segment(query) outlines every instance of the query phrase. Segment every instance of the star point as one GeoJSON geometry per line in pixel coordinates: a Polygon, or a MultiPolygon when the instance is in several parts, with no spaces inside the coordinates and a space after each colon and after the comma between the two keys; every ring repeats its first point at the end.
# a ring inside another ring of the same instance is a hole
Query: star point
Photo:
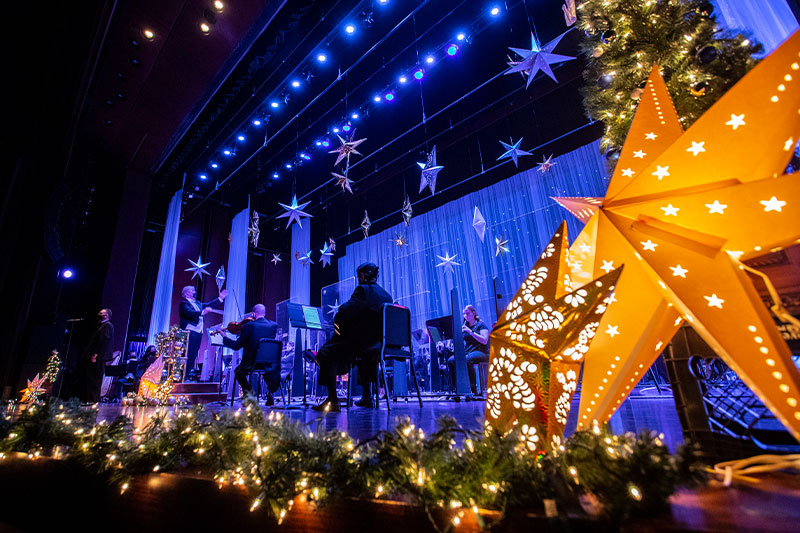
{"type": "Polygon", "coordinates": [[[434,145],[425,163],[417,163],[421,169],[421,179],[419,191],[420,193],[424,190],[426,186],[430,188],[431,194],[435,194],[436,183],[438,174],[444,167],[437,165],[436,145],[434,145]]]}
{"type": "Polygon", "coordinates": [[[454,266],[461,266],[461,264],[455,261],[457,254],[450,256],[448,251],[444,256],[436,256],[441,262],[436,265],[437,269],[440,267],[444,269],[445,273],[449,272],[454,274],[454,266]]]}
{"type": "Polygon", "coordinates": [[[275,265],[277,265],[277,263],[282,261],[281,257],[280,259],[280,254],[276,253],[272,253],[273,257],[270,261],[275,265]]]}
{"type": "Polygon", "coordinates": [[[347,164],[349,167],[349,161],[351,154],[356,155],[363,155],[355,149],[366,140],[366,138],[353,141],[355,134],[355,130],[354,129],[348,140],[338,135],[337,136],[341,143],[339,147],[333,150],[329,151],[329,153],[336,153],[338,154],[335,165],[339,165],[342,160],[346,159],[347,164]]]}
{"type": "Polygon", "coordinates": [[[353,193],[351,186],[353,181],[347,177],[346,173],[344,174],[340,174],[333,172],[330,173],[336,178],[337,185],[341,187],[343,192],[346,191],[353,195],[353,193]]]}
{"type": "Polygon", "coordinates": [[[542,173],[548,172],[557,163],[552,161],[553,157],[553,154],[551,154],[545,158],[544,155],[542,161],[538,163],[537,170],[542,173]]]}
{"type": "Polygon", "coordinates": [[[553,51],[565,34],[562,34],[542,47],[532,33],[531,33],[531,50],[509,47],[509,49],[522,58],[520,61],[513,61],[509,62],[510,68],[504,74],[520,72],[528,76],[526,87],[528,87],[537,73],[540,70],[553,80],[557,82],[550,65],[575,59],[574,57],[557,54],[553,53],[553,51]]]}
{"type": "Polygon", "coordinates": [[[508,246],[509,242],[502,234],[499,238],[495,236],[496,248],[496,252],[495,256],[501,255],[505,255],[505,254],[510,252],[510,247],[508,246]]]}
{"type": "Polygon", "coordinates": [[[192,281],[198,275],[202,281],[204,275],[210,275],[210,273],[204,268],[212,263],[209,262],[203,263],[199,255],[197,261],[188,260],[192,266],[184,270],[188,272],[192,272],[192,281]]]}

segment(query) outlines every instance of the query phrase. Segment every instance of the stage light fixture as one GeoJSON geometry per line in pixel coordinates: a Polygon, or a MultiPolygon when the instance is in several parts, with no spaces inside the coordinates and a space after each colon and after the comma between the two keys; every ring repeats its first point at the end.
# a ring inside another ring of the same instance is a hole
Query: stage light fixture
{"type": "Polygon", "coordinates": [[[395,97],[393,93],[388,93],[385,95],[385,99],[388,101],[392,101],[395,97]]]}
{"type": "Polygon", "coordinates": [[[288,169],[289,169],[293,168],[291,164],[289,163],[288,163],[284,166],[288,169]]]}
{"type": "Polygon", "coordinates": [[[496,6],[495,6],[491,8],[490,13],[493,16],[498,16],[500,12],[500,8],[496,6]]]}
{"type": "Polygon", "coordinates": [[[217,11],[221,13],[222,12],[223,12],[225,6],[223,2],[219,0],[217,0],[214,2],[214,6],[217,11]]]}
{"type": "Polygon", "coordinates": [[[459,32],[456,37],[457,40],[462,41],[466,38],[466,36],[463,32],[459,32]]]}
{"type": "Polygon", "coordinates": [[[144,37],[149,41],[153,40],[155,35],[154,32],[149,29],[144,29],[143,32],[144,37]]]}
{"type": "Polygon", "coordinates": [[[279,107],[279,103],[276,101],[272,101],[270,104],[271,107],[273,108],[277,108],[279,107]]]}
{"type": "Polygon", "coordinates": [[[200,28],[203,33],[207,35],[210,31],[210,25],[205,22],[204,22],[200,24],[200,28]]]}
{"type": "Polygon", "coordinates": [[[389,0],[378,0],[378,3],[382,5],[384,5],[388,4],[389,0]]]}
{"type": "Polygon", "coordinates": [[[327,61],[327,55],[323,53],[321,53],[317,55],[317,60],[318,62],[323,63],[327,61]]]}
{"type": "Polygon", "coordinates": [[[345,32],[350,35],[354,34],[356,30],[355,26],[352,24],[347,24],[345,28],[345,32]]]}
{"type": "Polygon", "coordinates": [[[359,118],[359,114],[355,112],[351,114],[352,119],[357,120],[359,118]]]}
{"type": "Polygon", "coordinates": [[[327,147],[326,148],[330,146],[330,142],[326,140],[325,139],[322,143],[323,147],[327,147]]]}
{"type": "Polygon", "coordinates": [[[310,161],[311,159],[310,155],[309,155],[303,151],[300,155],[301,158],[307,161],[310,161]]]}
{"type": "Polygon", "coordinates": [[[213,162],[210,165],[211,168],[216,169],[217,169],[219,165],[217,163],[213,162]]]}
{"type": "Polygon", "coordinates": [[[407,82],[407,77],[404,75],[403,75],[398,78],[398,81],[403,84],[407,82]]]}
{"type": "Polygon", "coordinates": [[[207,180],[207,175],[205,174],[199,174],[198,178],[199,177],[202,180],[207,180]]]}
{"type": "Polygon", "coordinates": [[[291,86],[294,88],[299,88],[301,84],[298,80],[294,80],[291,82],[291,86]]]}
{"type": "Polygon", "coordinates": [[[61,272],[61,276],[66,279],[68,279],[72,278],[74,274],[73,270],[66,268],[61,272]]]}
{"type": "Polygon", "coordinates": [[[245,137],[243,135],[240,135],[236,137],[239,142],[243,142],[245,141],[245,137]]]}
{"type": "Polygon", "coordinates": [[[279,177],[280,177],[278,173],[273,173],[272,178],[275,179],[279,179],[279,177]]]}
{"type": "Polygon", "coordinates": [[[381,101],[381,97],[379,95],[375,95],[373,98],[373,100],[377,103],[379,103],[381,101]]]}
{"type": "Polygon", "coordinates": [[[138,67],[139,67],[141,63],[140,62],[137,58],[133,57],[131,57],[130,56],[129,61],[133,66],[138,67]]]}
{"type": "Polygon", "coordinates": [[[333,133],[339,133],[339,131],[340,131],[338,127],[334,127],[332,130],[333,133]]]}
{"type": "Polygon", "coordinates": [[[318,140],[318,141],[315,142],[315,145],[319,147],[320,146],[322,146],[322,142],[318,140]]]}
{"type": "Polygon", "coordinates": [[[414,78],[418,80],[421,80],[424,76],[424,72],[421,70],[419,70],[414,73],[414,78]]]}
{"type": "Polygon", "coordinates": [[[455,56],[458,52],[458,46],[454,44],[451,44],[447,49],[447,54],[450,56],[455,56]]]}
{"type": "Polygon", "coordinates": [[[426,57],[426,63],[431,64],[433,64],[435,59],[434,58],[434,57],[430,55],[426,57]]]}
{"type": "Polygon", "coordinates": [[[261,120],[257,119],[254,119],[252,122],[254,126],[260,126],[262,124],[261,120]]]}
{"type": "Polygon", "coordinates": [[[349,132],[351,130],[351,126],[348,124],[347,124],[343,126],[343,130],[346,132],[349,132]]]}
{"type": "Polygon", "coordinates": [[[223,149],[223,154],[227,156],[231,156],[232,154],[231,150],[227,149],[225,149],[224,151],[223,149]]]}

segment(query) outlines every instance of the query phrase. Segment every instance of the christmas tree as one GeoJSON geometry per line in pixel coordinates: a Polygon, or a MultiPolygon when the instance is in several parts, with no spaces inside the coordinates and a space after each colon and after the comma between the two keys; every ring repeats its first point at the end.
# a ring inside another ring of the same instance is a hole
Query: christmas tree
{"type": "Polygon", "coordinates": [[[762,51],[762,46],[746,35],[718,29],[711,2],[705,0],[586,0],[578,6],[579,24],[586,36],[581,46],[588,60],[585,72],[584,105],[590,118],[604,122],[606,127],[601,145],[610,160],[618,155],[626,137],[639,99],[642,95],[651,66],[656,62],[660,67],[682,125],[686,129],[723,94],[758,62],[754,55],[762,51]]]}
{"type": "Polygon", "coordinates": [[[60,368],[60,363],[59,352],[56,350],[52,350],[50,357],[48,359],[46,368],[44,376],[48,383],[54,383],[57,379],[60,368]]]}

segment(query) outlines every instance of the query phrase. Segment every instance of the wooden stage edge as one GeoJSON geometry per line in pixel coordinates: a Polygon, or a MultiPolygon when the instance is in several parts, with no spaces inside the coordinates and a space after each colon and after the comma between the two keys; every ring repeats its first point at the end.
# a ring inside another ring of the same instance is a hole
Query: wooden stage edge
{"type": "MultiPolygon", "coordinates": [[[[12,455],[0,462],[0,531],[52,531],[69,523],[80,524],[83,531],[224,531],[336,532],[380,531],[384,533],[419,533],[434,530],[421,508],[397,502],[371,500],[335,499],[320,508],[299,498],[280,526],[261,507],[250,513],[250,497],[244,488],[226,485],[222,489],[212,480],[197,474],[150,474],[135,479],[124,494],[112,489],[101,479],[88,473],[78,465],[45,458],[33,460],[12,455]]],[[[800,527],[800,476],[776,472],[756,485],[742,485],[726,488],[714,484],[694,490],[684,490],[673,496],[670,511],[663,515],[626,524],[623,530],[640,532],[661,531],[798,531],[800,527]]],[[[517,514],[491,530],[501,532],[542,530],[609,531],[608,523],[575,516],[549,519],[539,514],[517,514]]],[[[472,512],[467,509],[454,533],[479,531],[478,524],[472,512]]],[[[433,513],[443,530],[453,515],[450,509],[433,513]]],[[[496,519],[497,513],[486,511],[481,513],[488,522],[496,519]]]]}

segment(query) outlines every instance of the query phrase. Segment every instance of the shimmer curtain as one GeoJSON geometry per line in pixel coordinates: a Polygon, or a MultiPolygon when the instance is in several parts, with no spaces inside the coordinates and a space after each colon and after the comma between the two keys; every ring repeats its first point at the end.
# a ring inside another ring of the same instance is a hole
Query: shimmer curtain
{"type": "Polygon", "coordinates": [[[171,307],[177,240],[178,236],[182,203],[182,197],[183,189],[179,189],[174,195],[169,205],[155,290],[148,334],[148,344],[155,344],[155,336],[160,332],[168,332],[170,325],[171,307]]]}
{"type": "Polygon", "coordinates": [[[307,218],[302,220],[302,228],[295,222],[291,228],[292,233],[289,260],[291,261],[290,274],[290,301],[308,305],[310,304],[310,266],[303,266],[295,257],[295,251],[304,254],[310,250],[310,228],[311,220],[307,218]]]}
{"type": "Polygon", "coordinates": [[[719,24],[726,28],[743,30],[752,33],[754,37],[764,45],[766,54],[773,50],[792,33],[798,29],[798,23],[786,1],[788,0],[712,0],[717,7],[716,13],[719,24]]]}
{"type": "MultiPolygon", "coordinates": [[[[345,279],[352,276],[356,266],[365,261],[375,262],[380,268],[379,283],[390,292],[397,302],[410,308],[412,313],[412,329],[422,329],[426,320],[450,314],[450,288],[458,287],[461,305],[474,304],[481,318],[489,325],[496,320],[494,278],[502,306],[509,301],[562,220],[567,220],[570,240],[574,239],[583,226],[576,219],[552,200],[553,196],[603,196],[607,185],[605,164],[597,141],[554,159],[556,163],[546,174],[533,169],[512,175],[501,182],[448,203],[432,211],[412,218],[410,227],[406,228],[398,214],[398,225],[348,246],[345,255],[339,259],[339,279],[345,279]],[[475,206],[479,208],[487,223],[483,242],[472,226],[475,206]],[[452,274],[436,266],[446,254],[454,255],[457,263],[452,274]],[[496,255],[496,238],[508,238],[509,253],[496,255]],[[391,241],[397,234],[407,236],[408,246],[397,246],[391,241]]],[[[515,167],[509,162],[505,168],[512,174],[515,167]]]]}
{"type": "MultiPolygon", "coordinates": [[[[227,279],[225,287],[229,293],[224,302],[223,323],[227,324],[232,321],[240,320],[242,314],[251,311],[244,308],[245,302],[247,273],[248,239],[248,230],[250,218],[249,202],[247,207],[233,217],[231,228],[231,241],[226,275],[227,279]]],[[[237,350],[233,355],[230,368],[237,368],[240,354],[237,350]]],[[[232,372],[230,372],[231,379],[227,380],[229,384],[234,383],[232,379],[232,372]]],[[[226,353],[232,353],[229,349],[225,348],[226,353]]]]}

